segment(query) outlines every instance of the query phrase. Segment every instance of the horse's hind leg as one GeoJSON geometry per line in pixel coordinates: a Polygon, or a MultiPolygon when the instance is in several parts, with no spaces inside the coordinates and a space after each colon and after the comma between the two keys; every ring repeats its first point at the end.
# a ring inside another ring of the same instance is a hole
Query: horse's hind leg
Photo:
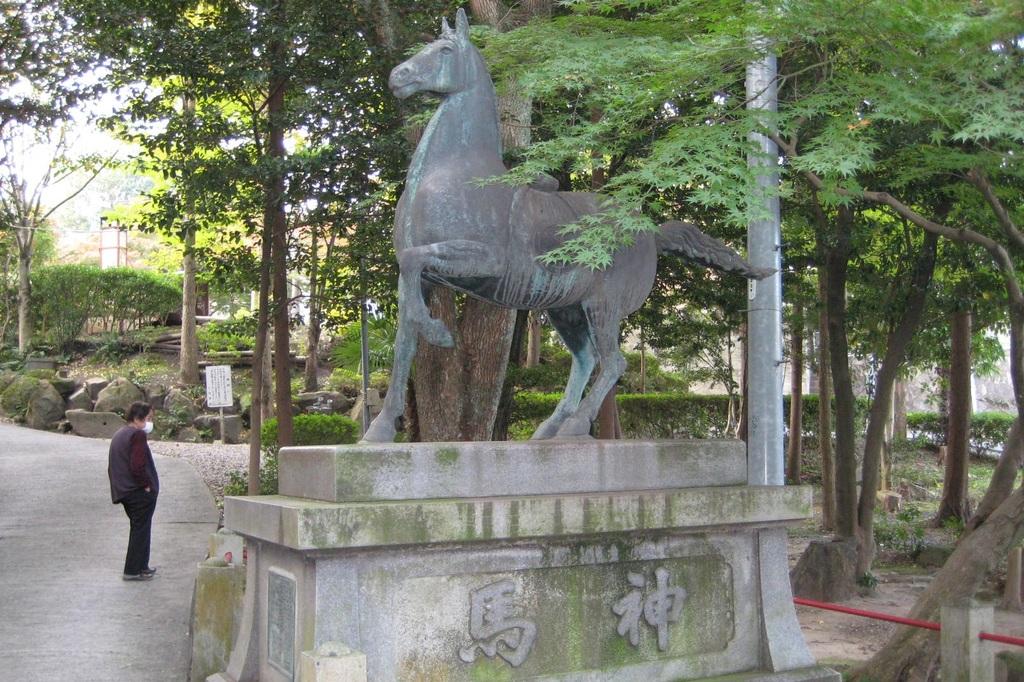
{"type": "Polygon", "coordinates": [[[394,359],[388,388],[381,411],[368,428],[361,442],[393,442],[397,429],[397,422],[404,412],[407,383],[416,349],[417,335],[417,327],[410,317],[409,311],[405,304],[407,293],[400,285],[398,294],[399,302],[399,316],[396,334],[394,359]]]}
{"type": "Polygon", "coordinates": [[[587,318],[600,364],[599,372],[587,395],[582,401],[575,413],[565,420],[557,432],[557,437],[576,437],[589,434],[591,424],[608,392],[616,383],[626,368],[626,362],[619,348],[619,335],[620,319],[616,310],[610,309],[605,302],[591,302],[583,303],[583,308],[587,318]]]}
{"type": "Polygon", "coordinates": [[[589,323],[581,307],[577,305],[569,308],[547,310],[548,316],[556,330],[572,354],[572,363],[569,377],[563,397],[552,414],[538,428],[530,438],[535,440],[551,438],[555,436],[565,419],[575,412],[580,403],[581,397],[595,365],[596,359],[590,334],[589,323]]]}

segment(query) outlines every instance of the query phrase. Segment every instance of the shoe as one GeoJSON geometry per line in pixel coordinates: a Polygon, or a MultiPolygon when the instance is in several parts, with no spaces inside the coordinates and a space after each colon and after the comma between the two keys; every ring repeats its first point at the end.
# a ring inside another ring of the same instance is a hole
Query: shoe
{"type": "Polygon", "coordinates": [[[152,579],[153,575],[145,573],[133,574],[126,574],[128,573],[122,575],[122,579],[126,581],[146,581],[152,579]]]}
{"type": "Polygon", "coordinates": [[[157,570],[156,568],[145,568],[140,571],[140,574],[150,576],[152,576],[156,574],[157,570]]]}

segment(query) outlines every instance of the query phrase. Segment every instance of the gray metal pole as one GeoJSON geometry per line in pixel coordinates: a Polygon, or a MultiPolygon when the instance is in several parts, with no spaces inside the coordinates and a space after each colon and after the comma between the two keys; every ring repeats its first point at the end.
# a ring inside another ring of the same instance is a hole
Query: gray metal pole
{"type": "Polygon", "coordinates": [[[368,394],[370,379],[368,335],[367,304],[365,278],[365,257],[361,257],[360,262],[360,275],[361,295],[360,306],[361,340],[362,391],[363,400],[362,419],[362,428],[364,434],[368,428],[370,423],[370,409],[368,401],[368,394]]]}
{"type": "MultiPolygon", "coordinates": [[[[752,485],[780,485],[784,484],[782,376],[781,261],[781,239],[779,199],[774,189],[778,183],[778,171],[761,175],[758,184],[766,218],[750,222],[748,229],[748,259],[754,266],[774,268],[777,272],[763,280],[750,283],[747,344],[748,418],[747,423],[748,483],[752,485]]],[[[776,59],[773,54],[747,66],[746,89],[749,110],[777,110],[776,59]]],[[[747,163],[752,167],[775,167],[779,151],[773,141],[762,135],[755,134],[751,138],[762,154],[751,154],[747,163]]]]}

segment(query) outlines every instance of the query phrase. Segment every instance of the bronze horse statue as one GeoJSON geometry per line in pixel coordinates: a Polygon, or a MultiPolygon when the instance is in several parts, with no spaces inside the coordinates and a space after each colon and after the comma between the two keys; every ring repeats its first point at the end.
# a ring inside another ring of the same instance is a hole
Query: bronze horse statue
{"type": "Polygon", "coordinates": [[[551,416],[536,429],[532,439],[586,436],[604,398],[627,366],[619,348],[620,321],[641,306],[654,284],[658,252],[675,252],[695,262],[759,279],[771,272],[754,268],[730,248],[691,225],[669,220],[657,233],[639,233],[631,245],[618,250],[611,265],[599,271],[578,266],[546,265],[537,258],[565,241],[559,228],[602,210],[598,194],[558,191],[553,178],[543,178],[526,187],[479,180],[507,174],[502,158],[495,90],[484,60],[470,40],[466,13],[459,9],[454,30],[443,20],[441,36],[391,72],[389,87],[399,99],[424,91],[441,95],[441,103],[423,133],[409,167],[405,188],[397,205],[393,242],[400,267],[398,299],[399,315],[392,375],[382,410],[364,434],[364,442],[390,442],[404,409],[405,391],[419,334],[433,345],[451,347],[454,340],[442,321],[431,317],[423,290],[431,285],[444,285],[507,308],[543,310],[573,356],[566,392],[551,416]],[[596,365],[600,369],[585,399],[582,395],[596,365]]]}

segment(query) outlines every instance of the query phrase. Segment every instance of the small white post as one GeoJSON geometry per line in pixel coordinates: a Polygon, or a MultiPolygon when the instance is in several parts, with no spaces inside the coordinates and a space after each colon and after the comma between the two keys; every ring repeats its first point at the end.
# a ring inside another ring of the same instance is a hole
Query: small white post
{"type": "Polygon", "coordinates": [[[225,434],[225,417],[224,408],[223,406],[219,408],[220,420],[220,426],[219,439],[215,442],[222,444],[226,443],[225,434]]]}
{"type": "Polygon", "coordinates": [[[993,630],[994,617],[992,605],[982,605],[972,600],[966,600],[955,604],[943,606],[941,610],[941,679],[945,682],[992,682],[994,678],[994,657],[992,649],[979,638],[979,633],[993,630]]]}

